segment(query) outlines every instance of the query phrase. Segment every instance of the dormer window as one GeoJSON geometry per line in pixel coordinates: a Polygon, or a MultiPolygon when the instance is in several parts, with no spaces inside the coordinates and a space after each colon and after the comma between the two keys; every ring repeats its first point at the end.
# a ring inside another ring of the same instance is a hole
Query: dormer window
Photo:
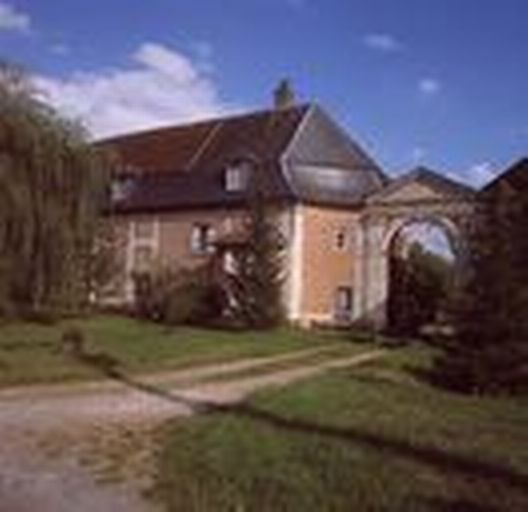
{"type": "Polygon", "coordinates": [[[245,190],[248,185],[251,169],[250,163],[246,161],[240,161],[230,165],[225,169],[224,176],[224,186],[226,191],[231,192],[239,192],[245,190]]]}
{"type": "Polygon", "coordinates": [[[134,179],[130,176],[120,176],[115,178],[111,184],[111,198],[112,202],[120,202],[125,200],[129,197],[132,192],[134,184],[134,179]]]}

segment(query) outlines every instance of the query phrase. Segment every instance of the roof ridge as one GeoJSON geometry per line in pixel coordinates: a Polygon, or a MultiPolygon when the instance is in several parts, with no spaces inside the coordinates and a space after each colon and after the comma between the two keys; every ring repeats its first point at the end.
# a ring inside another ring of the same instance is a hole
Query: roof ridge
{"type": "Polygon", "coordinates": [[[295,186],[289,172],[286,172],[286,166],[288,165],[287,156],[293,147],[296,141],[309,119],[317,109],[317,103],[309,103],[305,105],[307,107],[301,118],[298,122],[297,126],[288,143],[279,157],[281,175],[289,191],[294,197],[298,196],[298,191],[295,186]]]}

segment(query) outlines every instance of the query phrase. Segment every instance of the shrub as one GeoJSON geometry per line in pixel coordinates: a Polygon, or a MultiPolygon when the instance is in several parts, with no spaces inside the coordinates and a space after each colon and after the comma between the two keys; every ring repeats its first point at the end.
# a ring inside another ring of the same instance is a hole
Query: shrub
{"type": "Polygon", "coordinates": [[[448,386],[463,391],[477,393],[519,392],[528,390],[528,264],[528,240],[526,236],[526,225],[528,221],[528,170],[520,167],[511,177],[525,182],[511,186],[507,180],[500,181],[493,187],[484,190],[467,237],[468,252],[466,280],[457,297],[455,320],[456,336],[444,349],[435,362],[435,375],[439,381],[448,386]]]}
{"type": "Polygon", "coordinates": [[[223,294],[220,288],[213,283],[208,266],[191,269],[176,269],[169,267],[161,267],[148,272],[139,273],[134,276],[135,286],[135,312],[139,317],[169,325],[192,324],[205,324],[215,321],[222,313],[224,301],[223,294]]]}
{"type": "Polygon", "coordinates": [[[80,328],[76,327],[69,327],[62,332],[61,339],[62,350],[67,354],[76,357],[81,357],[85,352],[85,337],[83,332],[80,328]]]}
{"type": "Polygon", "coordinates": [[[467,348],[461,349],[459,344],[453,344],[448,347],[444,347],[444,353],[435,360],[433,377],[436,382],[453,390],[478,394],[488,393],[492,394],[507,393],[513,394],[524,393],[528,391],[528,364],[522,362],[528,361],[528,351],[525,343],[515,343],[509,342],[506,347],[499,344],[483,346],[475,349],[467,348]]]}

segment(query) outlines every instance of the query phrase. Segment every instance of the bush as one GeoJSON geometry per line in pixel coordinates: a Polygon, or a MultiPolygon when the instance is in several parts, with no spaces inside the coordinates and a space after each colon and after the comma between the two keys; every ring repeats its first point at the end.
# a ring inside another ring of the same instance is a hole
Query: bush
{"type": "Polygon", "coordinates": [[[168,267],[162,267],[149,272],[139,273],[134,276],[135,288],[135,313],[139,317],[169,325],[194,324],[204,325],[213,322],[222,314],[224,302],[223,292],[212,280],[208,267],[201,267],[194,269],[176,269],[168,267]]]}
{"type": "Polygon", "coordinates": [[[525,234],[528,216],[528,168],[520,167],[491,187],[484,190],[467,233],[467,248],[466,275],[455,304],[455,336],[435,362],[434,372],[437,380],[445,385],[463,391],[477,393],[518,393],[528,391],[528,239],[525,234]]]}
{"type": "Polygon", "coordinates": [[[76,357],[81,357],[85,352],[85,339],[84,332],[80,328],[76,327],[69,327],[62,332],[61,339],[61,343],[63,352],[69,355],[76,357]]]}
{"type": "Polygon", "coordinates": [[[508,342],[503,344],[487,345],[472,349],[468,347],[461,349],[459,343],[454,343],[444,348],[443,353],[435,359],[433,378],[435,382],[453,390],[469,393],[482,394],[486,393],[494,394],[506,393],[515,394],[528,392],[528,350],[525,343],[508,342]]]}

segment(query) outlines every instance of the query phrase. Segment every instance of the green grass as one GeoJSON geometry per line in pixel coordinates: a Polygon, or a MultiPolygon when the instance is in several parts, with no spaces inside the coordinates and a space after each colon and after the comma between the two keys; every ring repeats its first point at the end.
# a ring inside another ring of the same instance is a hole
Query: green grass
{"type": "Polygon", "coordinates": [[[343,335],[332,333],[308,333],[287,329],[271,332],[235,332],[190,328],[180,328],[168,329],[162,326],[117,316],[103,316],[83,320],[69,321],[53,326],[24,323],[7,324],[0,327],[0,387],[25,384],[58,382],[81,379],[92,379],[100,377],[99,372],[68,357],[61,348],[60,340],[63,330],[73,325],[79,327],[86,335],[88,352],[92,354],[102,354],[117,361],[126,372],[149,372],[187,367],[191,365],[233,360],[240,358],[269,356],[297,349],[303,349],[344,340],[343,335]]]}
{"type": "Polygon", "coordinates": [[[169,423],[161,433],[153,495],[169,511],[290,511],[315,512],[368,511],[495,512],[528,510],[528,403],[519,399],[466,397],[441,391],[414,377],[407,367],[425,369],[431,353],[417,347],[391,352],[387,358],[365,367],[335,372],[278,390],[259,394],[245,406],[169,423]]]}

